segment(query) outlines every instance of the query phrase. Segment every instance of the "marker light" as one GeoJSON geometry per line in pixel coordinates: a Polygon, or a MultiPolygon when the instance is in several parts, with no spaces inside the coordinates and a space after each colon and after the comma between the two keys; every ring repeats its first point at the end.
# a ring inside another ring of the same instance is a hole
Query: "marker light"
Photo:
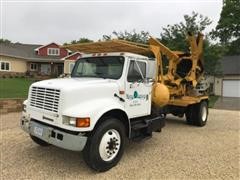
{"type": "Polygon", "coordinates": [[[89,127],[90,125],[90,118],[76,118],[76,127],[89,127]]]}

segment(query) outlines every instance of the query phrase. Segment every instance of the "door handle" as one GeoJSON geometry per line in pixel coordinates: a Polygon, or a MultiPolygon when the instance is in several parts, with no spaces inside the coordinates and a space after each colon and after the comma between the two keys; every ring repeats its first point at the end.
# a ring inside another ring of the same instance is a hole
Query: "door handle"
{"type": "Polygon", "coordinates": [[[117,97],[120,101],[125,102],[125,100],[121,97],[115,93],[114,92],[114,97],[117,97]]]}

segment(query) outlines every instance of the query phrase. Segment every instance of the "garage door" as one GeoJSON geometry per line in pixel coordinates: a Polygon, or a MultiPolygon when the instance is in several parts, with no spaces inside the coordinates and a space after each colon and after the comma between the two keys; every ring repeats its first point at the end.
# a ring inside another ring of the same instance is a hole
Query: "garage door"
{"type": "Polygon", "coordinates": [[[226,97],[240,97],[240,80],[223,80],[223,96],[226,97]]]}

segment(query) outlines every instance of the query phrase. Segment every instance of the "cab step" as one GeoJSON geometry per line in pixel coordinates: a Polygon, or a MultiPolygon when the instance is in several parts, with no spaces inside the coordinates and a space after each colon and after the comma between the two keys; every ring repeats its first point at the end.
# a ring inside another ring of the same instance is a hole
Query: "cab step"
{"type": "Polygon", "coordinates": [[[136,119],[132,119],[131,122],[131,139],[134,141],[139,141],[148,139],[152,137],[152,132],[161,132],[161,128],[165,126],[165,117],[163,116],[158,116],[153,118],[151,117],[145,117],[136,119]]]}

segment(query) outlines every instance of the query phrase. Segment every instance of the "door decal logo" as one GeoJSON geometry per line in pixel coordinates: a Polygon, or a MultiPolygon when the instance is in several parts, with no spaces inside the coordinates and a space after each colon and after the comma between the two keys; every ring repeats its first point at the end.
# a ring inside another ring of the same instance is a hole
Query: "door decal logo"
{"type": "Polygon", "coordinates": [[[134,91],[134,96],[133,94],[134,98],[136,98],[138,97],[138,92],[136,91],[134,91]]]}
{"type": "Polygon", "coordinates": [[[143,100],[148,100],[148,95],[146,94],[140,94],[136,91],[135,90],[133,94],[126,94],[126,98],[130,100],[138,99],[143,100]]]}

